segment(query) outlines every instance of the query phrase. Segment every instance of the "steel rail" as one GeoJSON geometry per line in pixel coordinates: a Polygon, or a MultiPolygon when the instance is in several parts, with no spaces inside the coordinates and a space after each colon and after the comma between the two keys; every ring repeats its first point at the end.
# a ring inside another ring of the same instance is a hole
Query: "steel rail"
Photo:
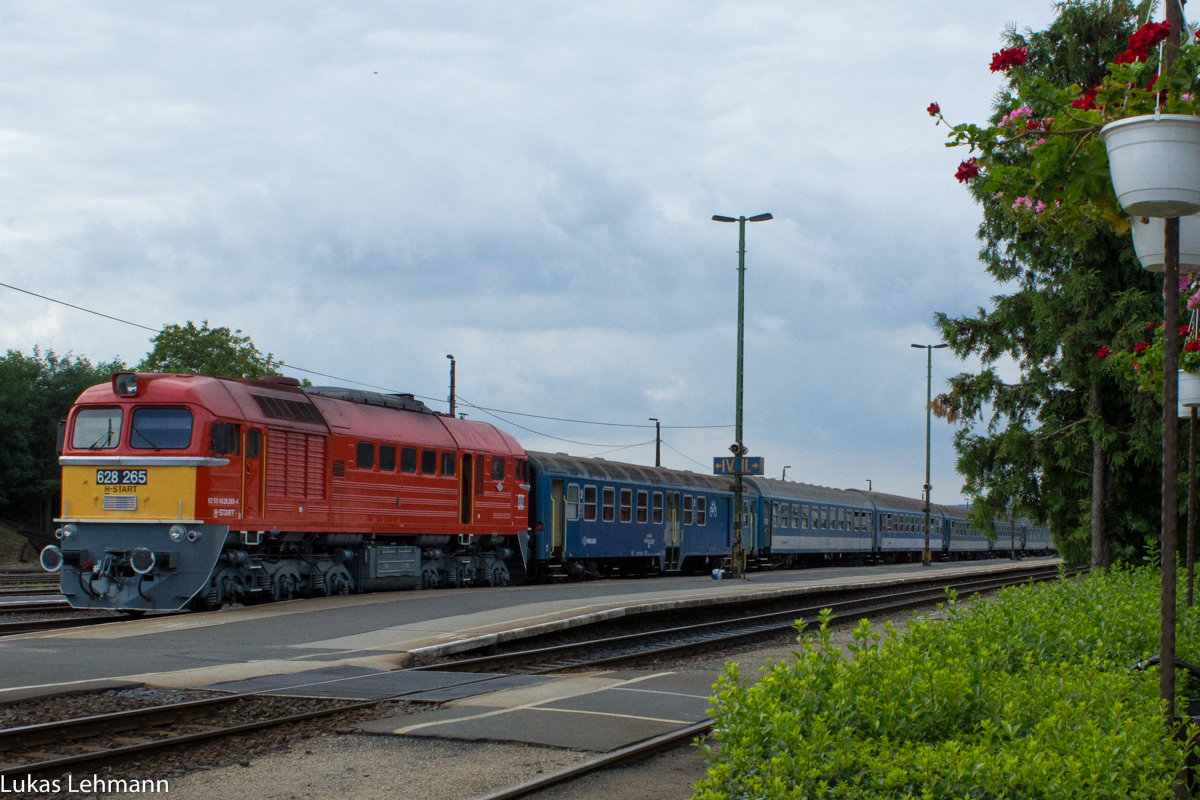
{"type": "Polygon", "coordinates": [[[53,599],[35,600],[27,602],[10,602],[0,599],[0,614],[9,613],[43,612],[52,611],[70,611],[74,610],[67,601],[59,599],[53,599]]]}
{"type": "Polygon", "coordinates": [[[1035,568],[1015,574],[969,578],[932,587],[878,593],[843,601],[829,602],[781,611],[654,630],[462,659],[413,667],[413,671],[442,671],[495,667],[514,662],[543,660],[547,657],[573,651],[626,646],[666,637],[696,636],[705,632],[736,627],[740,629],[721,635],[712,635],[655,648],[644,648],[625,654],[602,658],[591,658],[529,671],[525,674],[537,674],[588,665],[613,662],[757,636],[793,627],[798,616],[814,615],[824,608],[844,609],[835,619],[850,613],[873,613],[936,601],[948,589],[974,594],[996,588],[1056,578],[1058,574],[1057,568],[1035,568]]]}

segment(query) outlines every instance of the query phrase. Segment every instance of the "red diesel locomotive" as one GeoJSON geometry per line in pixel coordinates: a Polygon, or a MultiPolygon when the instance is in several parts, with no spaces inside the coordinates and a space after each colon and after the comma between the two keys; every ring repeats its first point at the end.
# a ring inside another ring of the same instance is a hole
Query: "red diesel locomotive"
{"type": "Polygon", "coordinates": [[[508,584],[510,565],[523,565],[527,559],[529,478],[525,452],[514,438],[491,425],[434,413],[413,397],[324,387],[302,389],[295,379],[236,380],[195,375],[120,373],[108,384],[90,388],[81,395],[60,432],[63,475],[60,544],[43,552],[43,566],[62,571],[61,588],[74,607],[144,610],[218,606],[227,602],[406,588],[508,584]]]}

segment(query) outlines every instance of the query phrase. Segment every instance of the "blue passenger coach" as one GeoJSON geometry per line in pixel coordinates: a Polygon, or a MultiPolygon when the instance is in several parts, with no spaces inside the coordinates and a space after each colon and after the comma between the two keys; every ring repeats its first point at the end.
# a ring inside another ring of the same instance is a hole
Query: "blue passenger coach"
{"type": "Polygon", "coordinates": [[[530,561],[540,570],[583,576],[705,570],[718,566],[728,554],[731,543],[730,513],[732,498],[728,478],[620,463],[606,460],[527,451],[531,472],[531,522],[530,561]]]}

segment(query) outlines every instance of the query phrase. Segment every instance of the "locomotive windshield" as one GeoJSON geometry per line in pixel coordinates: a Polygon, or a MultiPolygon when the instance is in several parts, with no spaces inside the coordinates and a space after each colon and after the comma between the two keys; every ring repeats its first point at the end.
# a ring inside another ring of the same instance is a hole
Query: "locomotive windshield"
{"type": "Polygon", "coordinates": [[[179,408],[140,408],[133,411],[129,444],[131,448],[160,450],[167,449],[186,449],[190,443],[193,419],[190,410],[179,408]]]}
{"type": "Polygon", "coordinates": [[[75,449],[107,449],[117,447],[120,441],[122,418],[122,411],[118,408],[87,408],[79,411],[75,417],[71,446],[75,449]]]}

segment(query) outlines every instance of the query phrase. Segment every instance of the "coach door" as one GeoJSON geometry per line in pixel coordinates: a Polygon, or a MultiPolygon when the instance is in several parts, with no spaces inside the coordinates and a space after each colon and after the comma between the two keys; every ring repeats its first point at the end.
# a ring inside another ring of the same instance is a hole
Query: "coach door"
{"type": "Polygon", "coordinates": [[[667,526],[665,532],[665,552],[666,562],[664,566],[665,570],[674,571],[680,569],[680,549],[682,541],[682,537],[679,517],[680,511],[680,492],[666,492],[667,526]]]}
{"type": "Polygon", "coordinates": [[[262,434],[257,428],[249,428],[245,431],[242,449],[242,462],[243,482],[242,487],[243,519],[259,519],[262,515],[263,486],[262,477],[262,434]]]}
{"type": "Polygon", "coordinates": [[[564,482],[560,480],[553,480],[552,484],[551,497],[551,545],[552,557],[561,557],[564,545],[565,513],[564,482]]]}
{"type": "Polygon", "coordinates": [[[462,459],[462,468],[460,472],[460,522],[465,525],[473,522],[473,474],[477,466],[471,454],[463,454],[462,459]]]}

